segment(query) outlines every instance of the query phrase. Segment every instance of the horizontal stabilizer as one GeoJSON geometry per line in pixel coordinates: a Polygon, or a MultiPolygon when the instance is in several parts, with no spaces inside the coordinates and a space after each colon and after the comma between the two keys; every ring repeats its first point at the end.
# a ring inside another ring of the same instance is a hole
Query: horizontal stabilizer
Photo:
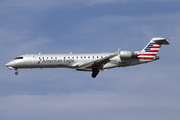
{"type": "Polygon", "coordinates": [[[162,43],[164,45],[169,45],[169,44],[168,40],[171,38],[160,38],[156,37],[151,40],[154,41],[156,43],[162,43]]]}

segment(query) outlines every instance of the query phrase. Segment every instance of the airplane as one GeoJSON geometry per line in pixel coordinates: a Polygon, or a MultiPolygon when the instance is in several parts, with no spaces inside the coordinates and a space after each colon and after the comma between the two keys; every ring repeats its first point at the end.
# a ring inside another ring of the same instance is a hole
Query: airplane
{"type": "Polygon", "coordinates": [[[22,55],[16,58],[5,65],[7,67],[11,70],[15,69],[15,75],[18,75],[18,69],[39,68],[43,69],[44,68],[70,68],[75,69],[78,71],[91,71],[92,73],[92,77],[95,78],[98,74],[101,71],[117,67],[123,67],[141,64],[154,61],[159,59],[159,56],[156,56],[158,52],[162,45],[167,45],[169,44],[168,40],[170,39],[168,38],[153,37],[151,40],[141,51],[137,51],[133,52],[129,51],[121,51],[120,48],[114,53],[107,53],[77,54],[71,54],[73,53],[67,54],[40,54],[42,53],[36,54],[28,54],[22,55]]]}

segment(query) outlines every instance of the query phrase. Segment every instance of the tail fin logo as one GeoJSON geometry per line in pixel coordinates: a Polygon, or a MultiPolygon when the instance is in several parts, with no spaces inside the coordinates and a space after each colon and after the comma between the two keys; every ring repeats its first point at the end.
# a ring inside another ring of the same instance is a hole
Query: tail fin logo
{"type": "Polygon", "coordinates": [[[150,43],[145,49],[144,48],[145,52],[151,52],[155,53],[158,52],[161,47],[162,43],[150,43]]]}
{"type": "Polygon", "coordinates": [[[166,39],[158,38],[153,38],[146,46],[142,51],[139,51],[139,56],[135,59],[144,60],[142,61],[146,60],[144,61],[148,60],[152,61],[150,60],[156,60],[157,57],[155,57],[159,51],[160,47],[161,49],[162,43],[163,45],[165,40],[166,42],[166,39]]]}
{"type": "Polygon", "coordinates": [[[152,43],[152,42],[148,44],[140,53],[137,59],[145,61],[143,60],[151,60],[149,61],[154,60],[157,58],[155,57],[161,47],[162,43],[152,43]]]}
{"type": "Polygon", "coordinates": [[[142,56],[156,56],[156,55],[159,51],[159,50],[161,47],[163,43],[164,42],[157,41],[159,42],[155,42],[153,38],[142,51],[141,50],[139,55],[142,56]]]}

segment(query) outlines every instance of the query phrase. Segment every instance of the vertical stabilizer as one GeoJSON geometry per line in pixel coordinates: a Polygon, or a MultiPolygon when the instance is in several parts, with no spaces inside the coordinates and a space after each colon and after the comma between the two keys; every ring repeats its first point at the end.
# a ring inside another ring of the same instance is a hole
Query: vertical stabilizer
{"type": "Polygon", "coordinates": [[[147,44],[143,50],[139,51],[139,54],[138,59],[149,60],[155,60],[156,59],[155,55],[156,56],[160,49],[162,45],[168,45],[169,44],[168,40],[170,39],[164,38],[154,37],[156,38],[152,38],[150,42],[147,44]]]}

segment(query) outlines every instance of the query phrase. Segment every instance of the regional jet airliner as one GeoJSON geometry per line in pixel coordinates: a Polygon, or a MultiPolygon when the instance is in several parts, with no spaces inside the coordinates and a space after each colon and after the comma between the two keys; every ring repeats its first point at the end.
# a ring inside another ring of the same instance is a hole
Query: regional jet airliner
{"type": "Polygon", "coordinates": [[[102,53],[82,54],[71,54],[73,53],[67,54],[30,54],[22,55],[16,58],[5,65],[7,67],[12,70],[14,69],[15,71],[15,75],[18,75],[18,69],[24,69],[31,68],[29,69],[36,68],[70,68],[75,69],[79,71],[91,71],[92,73],[92,77],[95,78],[98,74],[101,71],[117,67],[124,67],[129,66],[136,65],[153,61],[160,59],[158,58],[160,57],[156,56],[158,52],[162,45],[167,45],[169,44],[168,40],[170,40],[168,38],[164,38],[154,37],[156,38],[152,38],[150,42],[140,51],[130,52],[132,51],[121,51],[120,48],[114,53],[102,53]]]}

